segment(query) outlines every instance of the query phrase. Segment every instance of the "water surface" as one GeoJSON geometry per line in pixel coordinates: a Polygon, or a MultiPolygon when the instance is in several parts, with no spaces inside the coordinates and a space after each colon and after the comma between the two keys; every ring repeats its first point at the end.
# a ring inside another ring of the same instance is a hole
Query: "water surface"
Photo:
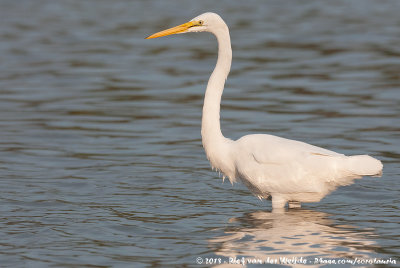
{"type": "Polygon", "coordinates": [[[0,9],[0,160],[1,264],[8,267],[133,266],[162,267],[175,265],[196,266],[196,258],[219,258],[229,262],[229,257],[248,258],[304,257],[314,266],[315,258],[374,259],[400,259],[400,219],[399,215],[400,187],[400,118],[400,1],[300,1],[294,2],[272,1],[141,1],[3,1],[0,9]],[[223,133],[234,140],[248,133],[268,133],[302,141],[347,154],[369,154],[384,161],[384,175],[380,178],[365,178],[350,186],[339,189],[318,203],[307,204],[301,209],[278,215],[270,214],[271,202],[257,200],[243,185],[224,183],[211,169],[201,146],[200,127],[202,103],[205,86],[216,59],[216,42],[210,34],[185,35],[144,41],[146,35],[184,22],[206,11],[215,11],[225,19],[232,31],[233,65],[223,98],[221,116],[223,133]]]}

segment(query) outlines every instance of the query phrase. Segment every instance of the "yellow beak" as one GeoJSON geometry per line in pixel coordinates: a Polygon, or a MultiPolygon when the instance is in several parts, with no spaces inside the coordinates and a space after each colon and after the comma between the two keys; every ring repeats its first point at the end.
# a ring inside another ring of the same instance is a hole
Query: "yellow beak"
{"type": "Polygon", "coordinates": [[[156,33],[147,37],[146,39],[149,39],[161,37],[169,35],[182,33],[194,26],[198,26],[202,25],[202,22],[193,21],[189,21],[189,22],[179,25],[175,27],[164,30],[156,33]]]}

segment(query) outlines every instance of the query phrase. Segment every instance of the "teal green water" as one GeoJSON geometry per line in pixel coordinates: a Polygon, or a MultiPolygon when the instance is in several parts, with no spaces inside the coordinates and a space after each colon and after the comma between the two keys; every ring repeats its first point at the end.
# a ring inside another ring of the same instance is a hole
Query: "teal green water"
{"type": "Polygon", "coordinates": [[[0,1],[0,218],[0,264],[5,267],[68,267],[85,266],[108,267],[164,267],[169,266],[200,267],[197,263],[208,266],[236,260],[294,258],[306,260],[306,265],[323,266],[330,260],[400,260],[400,219],[399,215],[400,187],[400,74],[400,1],[241,1],[104,1],[5,1],[0,1]],[[151,40],[143,40],[150,34],[186,21],[206,11],[217,12],[225,19],[231,30],[233,53],[233,66],[222,101],[221,120],[224,135],[234,139],[250,133],[267,133],[303,141],[346,154],[369,154],[383,161],[385,174],[380,178],[365,178],[334,192],[319,203],[305,204],[302,209],[290,211],[282,215],[270,214],[270,201],[258,201],[243,185],[224,183],[210,168],[201,145],[200,128],[203,93],[216,59],[216,42],[210,34],[191,34],[151,40]]]}

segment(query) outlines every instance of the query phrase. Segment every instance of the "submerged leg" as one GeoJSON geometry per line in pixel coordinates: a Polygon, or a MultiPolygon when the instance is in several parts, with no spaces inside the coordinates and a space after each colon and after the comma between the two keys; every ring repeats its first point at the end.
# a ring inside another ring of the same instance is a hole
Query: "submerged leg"
{"type": "Polygon", "coordinates": [[[272,208],[273,212],[277,212],[284,211],[285,206],[287,201],[286,199],[279,195],[272,195],[272,208]]]}
{"type": "Polygon", "coordinates": [[[291,208],[301,208],[301,203],[298,201],[289,201],[288,203],[288,207],[291,208]]]}

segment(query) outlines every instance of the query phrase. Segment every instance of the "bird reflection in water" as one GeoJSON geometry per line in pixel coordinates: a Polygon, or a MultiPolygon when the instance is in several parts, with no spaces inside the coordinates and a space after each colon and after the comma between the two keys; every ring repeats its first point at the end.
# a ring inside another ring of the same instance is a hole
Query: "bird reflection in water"
{"type": "Polygon", "coordinates": [[[248,260],[261,260],[273,263],[282,264],[281,260],[295,261],[297,266],[302,266],[304,261],[307,260],[307,267],[313,266],[318,267],[333,259],[338,259],[350,261],[357,259],[368,259],[377,250],[378,246],[375,241],[368,239],[376,235],[370,230],[361,230],[357,227],[346,225],[335,225],[326,213],[302,209],[289,211],[283,214],[260,211],[245,214],[237,218],[232,218],[228,221],[233,224],[226,229],[223,236],[212,238],[209,242],[216,255],[223,256],[225,261],[234,260],[242,265],[241,261],[243,257],[248,260]]]}

